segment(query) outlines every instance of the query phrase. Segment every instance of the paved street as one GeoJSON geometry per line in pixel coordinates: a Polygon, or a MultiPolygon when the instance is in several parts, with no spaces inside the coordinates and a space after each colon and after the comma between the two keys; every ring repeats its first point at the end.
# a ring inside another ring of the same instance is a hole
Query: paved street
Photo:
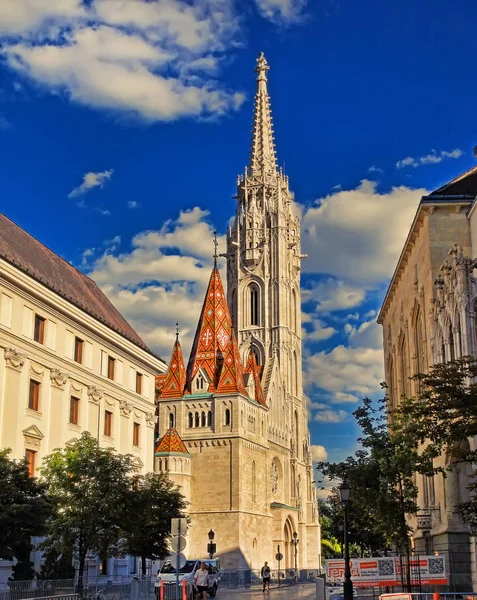
{"type": "Polygon", "coordinates": [[[315,600],[316,596],[316,589],[314,584],[305,584],[288,587],[273,588],[268,592],[263,593],[261,589],[241,590],[224,589],[218,591],[217,596],[217,600],[227,600],[231,599],[240,600],[257,600],[261,599],[270,600],[315,600]]]}

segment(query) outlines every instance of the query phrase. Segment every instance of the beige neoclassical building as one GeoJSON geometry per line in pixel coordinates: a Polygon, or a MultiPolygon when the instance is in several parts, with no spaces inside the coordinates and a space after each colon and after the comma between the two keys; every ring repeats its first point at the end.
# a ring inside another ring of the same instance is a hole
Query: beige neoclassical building
{"type": "MultiPolygon", "coordinates": [[[[0,214],[0,448],[10,448],[14,458],[27,457],[32,475],[37,475],[43,457],[56,448],[72,444],[85,429],[98,439],[101,445],[113,447],[120,452],[134,455],[138,471],[144,472],[153,471],[155,414],[154,381],[157,374],[166,370],[163,361],[151,352],[137,334],[107,299],[94,282],[4,216],[0,214]]],[[[130,568],[128,559],[109,561],[105,568],[116,574],[124,574],[130,568]]],[[[5,571],[9,571],[9,564],[1,563],[5,571]]]]}
{"type": "MultiPolygon", "coordinates": [[[[385,371],[391,405],[396,405],[403,394],[408,396],[418,394],[418,383],[410,379],[414,374],[425,371],[433,364],[467,355],[477,356],[477,282],[475,275],[477,248],[477,166],[423,198],[422,198],[377,320],[383,327],[385,371]]],[[[459,585],[459,589],[470,589],[475,578],[475,547],[470,537],[468,525],[463,523],[455,508],[468,498],[468,469],[453,462],[452,449],[435,463],[450,469],[445,479],[441,474],[434,477],[418,476],[420,510],[413,522],[415,550],[427,554],[438,552],[448,557],[448,567],[452,573],[451,584],[459,585]]]]}
{"type": "Polygon", "coordinates": [[[188,536],[187,556],[195,558],[205,555],[209,529],[214,529],[218,551],[225,569],[259,568],[266,559],[276,569],[275,554],[280,550],[284,557],[281,568],[294,568],[293,533],[298,535],[298,569],[317,569],[321,563],[320,532],[307,421],[307,409],[302,387],[301,308],[300,281],[301,255],[300,244],[300,226],[286,176],[277,168],[267,82],[268,64],[261,54],[257,61],[257,82],[250,161],[237,183],[237,212],[227,235],[227,293],[216,265],[212,271],[190,356],[186,368],[179,341],[175,343],[167,374],[158,377],[160,442],[156,450],[156,470],[167,472],[182,488],[190,502],[191,525],[188,536]]]}

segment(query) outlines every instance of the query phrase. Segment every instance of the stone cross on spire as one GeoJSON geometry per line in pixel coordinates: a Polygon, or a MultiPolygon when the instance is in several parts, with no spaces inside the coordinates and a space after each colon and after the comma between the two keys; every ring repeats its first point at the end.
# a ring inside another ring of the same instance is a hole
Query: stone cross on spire
{"type": "Polygon", "coordinates": [[[263,177],[277,174],[277,170],[271,113],[270,106],[270,100],[267,89],[267,73],[270,68],[262,51],[257,59],[257,64],[255,71],[257,74],[257,91],[255,99],[253,126],[249,169],[252,176],[264,178],[263,177]]]}

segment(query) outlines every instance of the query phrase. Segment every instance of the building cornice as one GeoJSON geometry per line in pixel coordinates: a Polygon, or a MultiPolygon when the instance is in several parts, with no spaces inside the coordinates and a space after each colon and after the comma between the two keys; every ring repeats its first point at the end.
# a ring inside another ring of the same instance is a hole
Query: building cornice
{"type": "Polygon", "coordinates": [[[165,371],[167,367],[164,361],[159,357],[144,350],[125,337],[75,305],[54,292],[10,263],[0,257],[0,278],[9,289],[36,305],[42,307],[67,324],[76,329],[83,330],[93,339],[129,359],[133,356],[135,360],[147,366],[155,373],[165,371]]]}
{"type": "Polygon", "coordinates": [[[409,258],[422,225],[427,214],[432,214],[436,209],[452,207],[460,211],[463,208],[467,209],[471,208],[474,198],[469,196],[423,196],[418,207],[409,232],[399,258],[379,313],[377,319],[377,323],[382,325],[402,274],[409,258]]]}

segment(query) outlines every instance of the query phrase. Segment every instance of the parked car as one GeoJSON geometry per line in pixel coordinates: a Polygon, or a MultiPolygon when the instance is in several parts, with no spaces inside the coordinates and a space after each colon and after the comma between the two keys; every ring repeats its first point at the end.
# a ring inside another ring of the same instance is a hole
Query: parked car
{"type": "MultiPolygon", "coordinates": [[[[179,571],[179,581],[187,580],[188,593],[189,598],[193,599],[193,580],[196,570],[200,567],[200,562],[196,560],[187,560],[184,565],[179,571]]],[[[160,582],[163,581],[167,585],[175,585],[177,578],[177,572],[170,560],[166,560],[158,572],[155,584],[156,588],[160,586],[160,582]]]]}

